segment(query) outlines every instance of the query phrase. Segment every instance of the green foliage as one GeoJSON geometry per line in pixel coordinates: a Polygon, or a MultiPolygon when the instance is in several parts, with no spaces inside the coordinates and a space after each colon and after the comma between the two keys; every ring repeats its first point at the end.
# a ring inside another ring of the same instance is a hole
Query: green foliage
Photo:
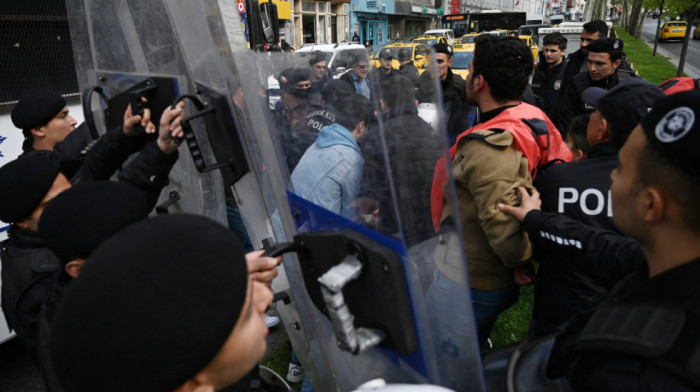
{"type": "Polygon", "coordinates": [[[675,77],[677,73],[677,67],[669,61],[669,59],[660,55],[652,56],[653,51],[642,40],[634,38],[622,29],[614,28],[614,32],[624,41],[624,50],[627,56],[628,61],[632,63],[634,68],[639,74],[639,76],[648,81],[657,85],[666,80],[675,77]]]}
{"type": "MultiPolygon", "coordinates": [[[[261,361],[260,364],[271,369],[284,378],[287,374],[288,370],[288,366],[291,361],[291,346],[289,342],[289,338],[285,335],[281,337],[281,341],[270,348],[261,361]]],[[[296,390],[300,389],[302,383],[289,383],[292,388],[296,390]]]]}

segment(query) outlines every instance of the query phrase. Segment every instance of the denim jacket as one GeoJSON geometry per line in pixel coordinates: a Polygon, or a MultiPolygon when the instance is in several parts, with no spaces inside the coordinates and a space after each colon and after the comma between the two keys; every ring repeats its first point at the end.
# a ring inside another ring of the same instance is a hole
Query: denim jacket
{"type": "Polygon", "coordinates": [[[346,128],[338,124],[332,124],[322,128],[315,143],[310,146],[304,154],[291,175],[291,179],[294,190],[297,195],[331,211],[350,218],[356,213],[347,206],[356,198],[359,192],[364,163],[360,150],[351,132],[346,128]]]}

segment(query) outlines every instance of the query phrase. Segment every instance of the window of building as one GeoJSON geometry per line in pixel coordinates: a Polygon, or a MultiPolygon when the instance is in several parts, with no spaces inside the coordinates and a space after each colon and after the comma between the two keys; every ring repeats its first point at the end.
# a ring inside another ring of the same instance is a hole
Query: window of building
{"type": "Polygon", "coordinates": [[[302,11],[305,12],[316,12],[316,3],[314,2],[308,2],[304,1],[306,2],[302,2],[302,11]]]}

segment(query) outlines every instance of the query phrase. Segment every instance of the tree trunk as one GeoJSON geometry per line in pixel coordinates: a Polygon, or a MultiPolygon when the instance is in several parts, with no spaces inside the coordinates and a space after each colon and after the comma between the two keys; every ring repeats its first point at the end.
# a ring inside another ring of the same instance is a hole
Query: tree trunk
{"type": "Polygon", "coordinates": [[[680,55],[677,76],[679,77],[683,76],[684,65],[687,54],[687,50],[691,35],[692,27],[692,23],[695,19],[696,12],[694,8],[688,12],[688,25],[686,29],[686,35],[683,42],[682,50],[680,55]]]}
{"type": "Polygon", "coordinates": [[[643,7],[640,14],[641,15],[639,21],[638,25],[637,25],[635,37],[640,38],[642,38],[641,34],[644,23],[645,23],[646,15],[647,10],[643,7]]]}
{"type": "Polygon", "coordinates": [[[665,2],[662,2],[659,7],[659,14],[657,20],[657,25],[655,34],[653,38],[654,42],[653,55],[654,58],[656,56],[658,43],[658,36],[661,25],[661,19],[665,2]]]}
{"type": "Polygon", "coordinates": [[[626,30],[627,28],[628,23],[629,19],[628,8],[628,2],[627,0],[623,0],[622,5],[621,24],[622,28],[626,30]]]}
{"type": "Polygon", "coordinates": [[[636,37],[636,28],[639,22],[639,18],[641,17],[641,8],[642,0],[634,0],[633,2],[628,25],[626,31],[631,35],[636,37]]]}

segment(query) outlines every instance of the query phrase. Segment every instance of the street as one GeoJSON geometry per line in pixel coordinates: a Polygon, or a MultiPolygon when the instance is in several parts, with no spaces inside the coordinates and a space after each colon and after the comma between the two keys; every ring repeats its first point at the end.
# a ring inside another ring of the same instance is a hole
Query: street
{"type": "MultiPolygon", "coordinates": [[[[700,78],[700,40],[692,40],[692,30],[688,47],[684,71],[689,76],[695,78],[700,78]]],[[[670,58],[672,63],[677,66],[680,56],[683,43],[677,40],[657,44],[657,53],[670,58]]],[[[645,19],[642,29],[642,38],[646,41],[649,46],[653,48],[657,23],[657,19],[653,19],[649,17],[645,19]]],[[[688,29],[694,29],[695,26],[689,26],[688,29]]]]}

